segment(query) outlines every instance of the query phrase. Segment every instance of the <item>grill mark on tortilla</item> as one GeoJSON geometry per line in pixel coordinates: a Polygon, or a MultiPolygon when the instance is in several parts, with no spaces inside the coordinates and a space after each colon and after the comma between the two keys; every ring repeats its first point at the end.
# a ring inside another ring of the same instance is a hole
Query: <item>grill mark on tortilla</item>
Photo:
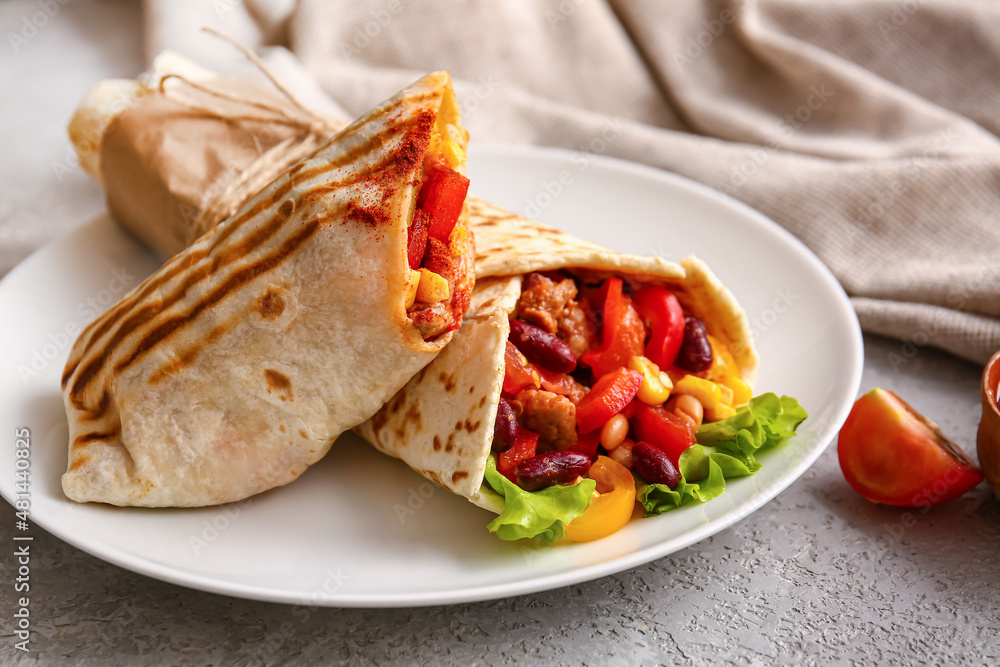
{"type": "MultiPolygon", "coordinates": [[[[291,189],[303,182],[338,168],[384,143],[387,138],[405,130],[406,135],[398,153],[388,156],[372,166],[372,171],[379,172],[390,168],[394,173],[412,167],[416,151],[422,157],[429,139],[430,124],[427,119],[437,115],[426,111],[417,114],[407,123],[391,126],[336,160],[310,170],[297,173],[275,191],[228,224],[214,235],[212,248],[195,257],[202,250],[186,255],[186,261],[180,261],[167,272],[148,282],[141,292],[132,297],[127,309],[123,303],[113,309],[115,317],[102,318],[101,335],[108,330],[140,300],[167,279],[166,274],[175,275],[199,260],[212,249],[219,248],[223,242],[247,221],[272,206],[291,189]]],[[[143,308],[122,325],[97,358],[93,358],[76,378],[70,393],[71,400],[78,409],[85,410],[80,396],[97,374],[111,355],[129,334],[177,301],[187,287],[198,283],[210,274],[203,269],[194,281],[188,280],[173,296],[177,297],[165,305],[143,308]]],[[[153,344],[147,344],[151,339],[149,335],[140,343],[133,355],[115,367],[116,372],[120,372],[146,353],[156,343],[172,334],[178,324],[178,318],[172,318],[153,330],[159,333],[153,344]]],[[[306,199],[318,189],[328,190],[371,177],[357,174],[336,182],[314,187],[301,197],[306,199]]],[[[221,253],[211,264],[215,270],[256,249],[256,245],[235,256],[232,248],[221,253]]],[[[267,227],[274,227],[272,234],[284,223],[280,209],[269,221],[267,227]]],[[[410,101],[417,102],[437,96],[439,93],[429,93],[410,101]]],[[[261,232],[256,232],[237,247],[246,245],[261,232]]],[[[203,304],[193,312],[198,312],[203,308],[203,304]]],[[[246,274],[245,269],[236,275],[246,274]]],[[[315,225],[310,225],[312,235],[315,225]]]]}
{"type": "Polygon", "coordinates": [[[65,371],[61,379],[61,386],[64,390],[69,379],[72,375],[78,366],[82,358],[79,357],[68,363],[65,371]]]}
{"type": "Polygon", "coordinates": [[[156,279],[147,279],[140,289],[129,297],[121,300],[99,318],[92,323],[88,329],[97,326],[90,338],[90,341],[96,342],[136,304],[143,300],[158,287],[194,265],[209,253],[209,247],[201,248],[179,255],[171,260],[158,271],[156,279]]]}
{"type": "Polygon", "coordinates": [[[207,309],[221,302],[235,290],[250,281],[277,268],[301,245],[313,235],[320,227],[320,220],[316,219],[305,224],[301,231],[287,240],[277,251],[253,264],[234,273],[221,285],[195,305],[192,311],[180,316],[176,316],[165,321],[148,333],[133,350],[127,358],[115,366],[115,372],[120,373],[144,356],[158,344],[184,329],[195,321],[199,315],[207,309]]]}
{"type": "Polygon", "coordinates": [[[76,449],[84,447],[94,442],[104,440],[108,440],[115,437],[119,434],[119,430],[117,427],[105,432],[89,432],[76,437],[73,442],[73,448],[76,449]]]}
{"type": "Polygon", "coordinates": [[[150,385],[155,385],[164,379],[175,375],[191,364],[208,343],[216,342],[227,331],[242,318],[238,315],[228,321],[213,328],[204,340],[193,345],[178,354],[175,358],[152,373],[148,381],[150,385]]]}
{"type": "Polygon", "coordinates": [[[455,471],[451,477],[452,484],[456,484],[463,479],[467,478],[470,475],[464,471],[455,471]]]}
{"type": "MultiPolygon", "coordinates": [[[[120,324],[114,335],[107,342],[96,357],[92,357],[75,380],[70,395],[74,405],[80,409],[85,409],[80,401],[80,396],[114,352],[131,334],[182,299],[187,290],[211,275],[212,270],[217,270],[255,251],[283,227],[287,219],[281,216],[279,211],[264,225],[232,248],[223,250],[212,262],[213,268],[206,265],[198,266],[186,280],[171,293],[157,303],[141,307],[122,322],[109,318],[105,327],[109,328],[114,324],[120,324]]],[[[167,280],[166,274],[150,280],[144,291],[148,292],[167,280]]],[[[207,248],[205,254],[210,254],[207,248]]],[[[122,317],[128,314],[123,312],[122,317]]]]}

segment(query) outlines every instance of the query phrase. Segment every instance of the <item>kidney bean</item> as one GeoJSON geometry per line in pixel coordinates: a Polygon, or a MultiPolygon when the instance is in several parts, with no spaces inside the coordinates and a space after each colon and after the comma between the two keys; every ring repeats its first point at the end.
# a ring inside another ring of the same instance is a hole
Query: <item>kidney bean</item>
{"type": "Polygon", "coordinates": [[[508,451],[517,439],[519,428],[515,413],[509,402],[501,396],[499,403],[494,429],[494,435],[492,443],[492,451],[500,453],[508,451]]]}
{"type": "Polygon", "coordinates": [[[666,454],[658,448],[648,443],[640,441],[633,446],[631,451],[634,470],[648,483],[664,484],[673,490],[680,480],[680,474],[666,454]]]}
{"type": "Polygon", "coordinates": [[[704,324],[699,318],[688,316],[685,320],[683,340],[674,365],[682,369],[695,373],[707,370],[711,367],[713,360],[713,353],[708,338],[707,330],[704,324]]]}
{"type": "Polygon", "coordinates": [[[540,365],[548,370],[559,373],[569,373],[575,369],[577,364],[576,358],[571,349],[561,340],[556,336],[540,328],[516,319],[510,321],[510,342],[531,361],[540,365]]]}
{"type": "Polygon", "coordinates": [[[590,457],[585,454],[574,451],[555,451],[537,455],[520,462],[516,469],[516,477],[519,486],[528,491],[534,491],[557,484],[566,484],[587,473],[591,465],[590,457]]]}

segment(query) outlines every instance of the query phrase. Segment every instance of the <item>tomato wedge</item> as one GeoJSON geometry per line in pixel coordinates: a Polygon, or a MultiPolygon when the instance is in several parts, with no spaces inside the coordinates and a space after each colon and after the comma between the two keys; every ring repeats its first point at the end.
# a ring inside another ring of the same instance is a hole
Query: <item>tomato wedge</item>
{"type": "Polygon", "coordinates": [[[566,534],[572,540],[580,542],[596,540],[615,533],[627,524],[632,515],[636,497],[634,478],[626,468],[606,456],[599,456],[587,475],[596,481],[599,495],[593,499],[586,511],[566,526],[566,534]]]}
{"type": "Polygon", "coordinates": [[[965,493],[983,481],[984,476],[981,470],[958,445],[946,437],[935,423],[922,415],[891,391],[875,388],[856,401],[838,436],[838,458],[846,480],[862,496],[873,502],[906,507],[928,507],[949,501],[965,493]]]}
{"type": "Polygon", "coordinates": [[[650,406],[640,403],[637,407],[633,424],[637,441],[644,441],[658,448],[668,456],[675,467],[679,469],[679,458],[682,452],[695,443],[695,435],[688,422],[660,406],[650,406]]]}
{"type": "Polygon", "coordinates": [[[430,218],[428,233],[430,237],[447,243],[453,229],[461,213],[468,191],[470,180],[463,175],[451,169],[442,163],[436,163],[428,166],[417,200],[417,208],[426,212],[430,218]]]}
{"type": "Polygon", "coordinates": [[[632,297],[634,306],[642,318],[650,323],[651,333],[645,348],[645,356],[662,369],[666,369],[674,363],[683,341],[685,324],[684,312],[678,300],[670,291],[663,287],[648,287],[637,290],[632,297]]]}
{"type": "Polygon", "coordinates": [[[518,463],[536,455],[539,434],[520,427],[514,444],[510,449],[496,456],[497,471],[505,476],[516,484],[516,470],[518,463]]]}
{"type": "Polygon", "coordinates": [[[586,434],[604,425],[609,419],[627,406],[637,394],[642,380],[642,373],[622,367],[611,373],[601,376],[588,393],[578,402],[576,415],[579,434],[586,434]]]}

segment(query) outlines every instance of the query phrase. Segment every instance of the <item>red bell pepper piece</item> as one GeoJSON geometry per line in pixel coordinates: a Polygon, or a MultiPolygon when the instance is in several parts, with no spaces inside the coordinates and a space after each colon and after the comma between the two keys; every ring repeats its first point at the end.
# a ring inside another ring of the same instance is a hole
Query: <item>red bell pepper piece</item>
{"type": "Polygon", "coordinates": [[[674,465],[678,467],[679,458],[682,452],[695,443],[695,436],[688,422],[660,406],[649,406],[641,403],[637,408],[632,424],[637,441],[644,441],[655,446],[666,454],[674,465]]]}
{"type": "Polygon", "coordinates": [[[581,361],[590,366],[596,376],[603,376],[627,364],[631,357],[643,354],[643,348],[646,332],[639,315],[632,306],[630,300],[622,291],[623,282],[620,277],[607,278],[603,312],[604,316],[602,332],[602,342],[600,347],[592,349],[582,355],[581,361]]]}
{"type": "Polygon", "coordinates": [[[633,295],[633,304],[642,318],[650,323],[651,329],[650,339],[645,348],[645,356],[655,363],[660,369],[667,369],[674,363],[684,338],[685,319],[681,305],[675,296],[664,287],[648,287],[637,290],[633,295]]]}
{"type": "Polygon", "coordinates": [[[469,187],[469,179],[440,162],[427,167],[423,182],[417,200],[417,208],[425,211],[430,216],[429,236],[447,243],[453,229],[461,213],[469,187]]]}
{"type": "Polygon", "coordinates": [[[413,220],[408,229],[408,235],[407,254],[409,267],[414,270],[420,268],[426,249],[428,238],[428,223],[429,219],[427,213],[418,209],[414,214],[413,220]]]}
{"type": "Polygon", "coordinates": [[[503,381],[503,391],[511,395],[515,395],[526,388],[540,388],[540,381],[538,373],[530,364],[521,352],[511,343],[507,340],[505,352],[505,373],[503,381]]]}
{"type": "Polygon", "coordinates": [[[496,455],[497,470],[516,484],[516,470],[518,463],[536,455],[539,434],[520,427],[517,438],[513,446],[505,452],[496,455]]]}
{"type": "Polygon", "coordinates": [[[642,374],[627,368],[621,367],[615,371],[601,377],[579,403],[576,410],[578,433],[586,434],[602,426],[612,417],[628,405],[636,395],[642,380],[642,374]]]}
{"type": "Polygon", "coordinates": [[[578,435],[577,441],[570,449],[587,455],[593,461],[596,459],[600,432],[599,430],[595,430],[589,433],[578,435]]]}

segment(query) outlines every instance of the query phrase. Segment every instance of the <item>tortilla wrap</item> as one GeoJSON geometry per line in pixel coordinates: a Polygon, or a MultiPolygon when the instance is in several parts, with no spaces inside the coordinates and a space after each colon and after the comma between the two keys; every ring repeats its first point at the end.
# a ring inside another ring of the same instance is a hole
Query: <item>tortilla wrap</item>
{"type": "MultiPolygon", "coordinates": [[[[508,320],[520,296],[521,276],[536,270],[570,268],[597,277],[616,274],[630,277],[637,284],[665,284],[675,292],[686,311],[700,317],[714,336],[725,342],[736,359],[745,380],[752,384],[756,377],[757,357],[746,316],[732,295],[703,262],[692,256],[679,265],[659,258],[626,255],[526,219],[471,196],[467,199],[470,227],[475,233],[477,285],[466,320],[452,343],[401,390],[371,419],[355,430],[382,451],[403,460],[430,480],[497,512],[503,507],[502,499],[488,490],[481,491],[483,471],[490,447],[504,370],[504,349],[509,330],[508,320]]],[[[82,124],[87,117],[114,118],[114,105],[92,93],[77,112],[82,124]]],[[[150,150],[133,147],[101,151],[106,160],[121,161],[124,170],[141,160],[149,161],[150,150]]],[[[240,142],[245,143],[249,134],[237,138],[217,128],[206,137],[220,153],[240,142]]],[[[173,201],[200,211],[196,186],[186,191],[176,187],[172,192],[173,201]]],[[[147,228],[168,227],[175,223],[163,220],[155,210],[145,210],[139,223],[147,228]]],[[[147,169],[146,178],[172,181],[172,174],[164,168],[159,175],[147,169]]],[[[180,61],[164,58],[159,69],[168,71],[180,61]]],[[[129,122],[140,123],[143,100],[129,122]]],[[[240,163],[259,170],[258,162],[249,160],[240,163]]],[[[296,106],[286,99],[283,106],[291,111],[296,106]]]]}
{"type": "Polygon", "coordinates": [[[590,283],[613,274],[627,279],[633,286],[658,285],[668,287],[677,297],[686,312],[703,320],[709,333],[727,345],[739,365],[745,381],[752,384],[756,377],[757,359],[747,318],[733,296],[703,262],[692,255],[678,265],[660,258],[619,253],[521,217],[481,201],[468,202],[477,241],[477,284],[467,316],[456,339],[432,362],[406,384],[376,415],[354,430],[381,451],[404,461],[413,469],[451,491],[495,512],[503,511],[503,499],[482,482],[491,446],[505,369],[504,350],[510,330],[509,319],[520,297],[522,277],[530,272],[564,269],[590,283]]]}
{"type": "MultiPolygon", "coordinates": [[[[458,119],[447,72],[428,75],[342,131],[250,199],[235,214],[171,260],[85,329],[72,349],[62,381],[70,428],[69,467],[62,479],[64,491],[73,500],[137,506],[198,506],[232,502],[292,481],[325,454],[338,434],[368,418],[453,338],[451,331],[426,340],[407,312],[407,232],[428,147],[442,118],[458,119]]],[[[472,287],[472,235],[452,234],[466,241],[456,259],[456,289],[472,287]]],[[[468,224],[463,213],[456,229],[468,224]]]]}

